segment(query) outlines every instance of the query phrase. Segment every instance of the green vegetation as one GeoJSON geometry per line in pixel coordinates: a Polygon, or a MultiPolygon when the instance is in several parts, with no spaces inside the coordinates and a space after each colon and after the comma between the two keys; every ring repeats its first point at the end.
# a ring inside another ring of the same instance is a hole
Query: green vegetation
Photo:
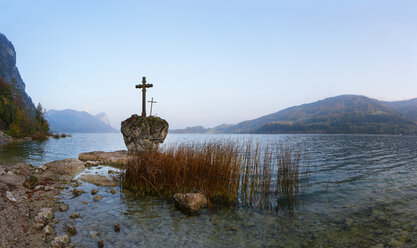
{"type": "Polygon", "coordinates": [[[133,159],[129,161],[123,180],[123,186],[135,191],[139,195],[156,195],[170,200],[174,193],[200,192],[207,196],[210,203],[224,205],[244,205],[260,207],[271,207],[284,199],[294,202],[297,196],[300,183],[306,182],[307,172],[304,167],[300,167],[301,159],[301,150],[282,146],[273,148],[263,147],[250,141],[243,145],[230,141],[212,142],[200,144],[182,144],[165,147],[159,150],[147,151],[139,154],[133,159]]]}
{"type": "Polygon", "coordinates": [[[0,78],[0,129],[4,129],[10,136],[19,138],[22,137],[32,136],[36,139],[43,139],[49,134],[49,127],[48,123],[45,119],[45,111],[40,103],[38,105],[34,113],[24,104],[22,92],[17,88],[15,79],[9,84],[8,84],[0,78]]]}

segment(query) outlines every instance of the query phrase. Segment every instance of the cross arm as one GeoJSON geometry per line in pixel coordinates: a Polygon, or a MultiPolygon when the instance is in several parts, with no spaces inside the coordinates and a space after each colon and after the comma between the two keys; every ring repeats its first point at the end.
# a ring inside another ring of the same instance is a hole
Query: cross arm
{"type": "Polygon", "coordinates": [[[134,87],[139,88],[146,88],[153,87],[153,84],[146,84],[144,85],[137,85],[134,87]]]}

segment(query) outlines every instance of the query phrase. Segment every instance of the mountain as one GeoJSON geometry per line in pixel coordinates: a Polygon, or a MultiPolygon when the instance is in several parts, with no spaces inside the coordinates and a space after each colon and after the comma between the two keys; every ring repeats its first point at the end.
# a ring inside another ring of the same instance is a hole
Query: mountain
{"type": "Polygon", "coordinates": [[[413,98],[415,99],[401,101],[385,102],[384,103],[392,109],[396,111],[401,113],[408,118],[417,122],[417,98],[413,98]]]}
{"type": "Polygon", "coordinates": [[[96,115],[94,115],[95,118],[105,123],[106,125],[111,126],[110,122],[106,113],[102,112],[96,115]]]}
{"type": "Polygon", "coordinates": [[[329,98],[312,103],[292,107],[264,116],[252,120],[244,121],[234,125],[223,125],[210,129],[206,129],[206,132],[215,133],[269,133],[273,134],[278,133],[348,133],[371,134],[394,134],[417,135],[417,100],[413,99],[408,101],[392,102],[383,102],[363,96],[355,95],[343,95],[329,98]]]}
{"type": "Polygon", "coordinates": [[[25,84],[22,79],[18,69],[16,66],[16,52],[14,47],[12,43],[8,40],[4,34],[0,33],[0,76],[6,83],[11,84],[15,84],[16,88],[19,90],[28,109],[33,116],[35,112],[35,107],[31,99],[25,91],[25,84]]]}
{"type": "Polygon", "coordinates": [[[208,131],[202,126],[195,126],[193,127],[188,127],[184,129],[175,129],[168,131],[171,133],[205,133],[208,131]]]}
{"type": "Polygon", "coordinates": [[[101,120],[90,114],[84,111],[78,111],[70,109],[64,110],[49,110],[46,114],[46,118],[49,123],[52,132],[77,133],[75,132],[88,133],[98,133],[119,132],[112,127],[101,120]]]}

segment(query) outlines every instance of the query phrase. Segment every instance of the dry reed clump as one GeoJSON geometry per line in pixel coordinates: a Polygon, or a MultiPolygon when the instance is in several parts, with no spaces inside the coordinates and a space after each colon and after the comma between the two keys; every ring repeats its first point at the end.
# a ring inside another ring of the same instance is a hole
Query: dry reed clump
{"type": "Polygon", "coordinates": [[[272,149],[267,146],[262,148],[259,143],[247,142],[243,144],[230,141],[210,142],[198,144],[181,144],[169,146],[158,150],[143,152],[128,162],[123,181],[124,186],[135,191],[140,195],[156,195],[169,199],[175,193],[200,192],[207,196],[211,203],[226,205],[243,205],[267,207],[272,207],[282,198],[293,200],[298,193],[299,186],[308,173],[300,167],[301,157],[301,152],[292,148],[280,146],[272,149]]]}

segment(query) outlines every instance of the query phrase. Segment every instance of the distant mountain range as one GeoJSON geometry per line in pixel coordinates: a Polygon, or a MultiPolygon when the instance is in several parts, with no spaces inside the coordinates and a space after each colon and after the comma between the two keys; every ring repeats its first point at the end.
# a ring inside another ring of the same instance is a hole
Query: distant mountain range
{"type": "Polygon", "coordinates": [[[70,109],[65,110],[49,110],[46,114],[46,118],[49,124],[50,128],[52,132],[65,133],[75,133],[79,132],[84,133],[100,133],[119,132],[111,126],[107,116],[104,112],[94,116],[84,111],[78,111],[70,109]]]}
{"type": "Polygon", "coordinates": [[[312,103],[292,107],[264,116],[252,120],[244,121],[234,125],[221,125],[213,128],[205,129],[200,126],[176,130],[170,130],[171,133],[262,133],[268,134],[291,133],[332,133],[355,134],[372,134],[417,135],[417,98],[405,101],[386,102],[358,95],[342,95],[329,98],[312,103]]]}

